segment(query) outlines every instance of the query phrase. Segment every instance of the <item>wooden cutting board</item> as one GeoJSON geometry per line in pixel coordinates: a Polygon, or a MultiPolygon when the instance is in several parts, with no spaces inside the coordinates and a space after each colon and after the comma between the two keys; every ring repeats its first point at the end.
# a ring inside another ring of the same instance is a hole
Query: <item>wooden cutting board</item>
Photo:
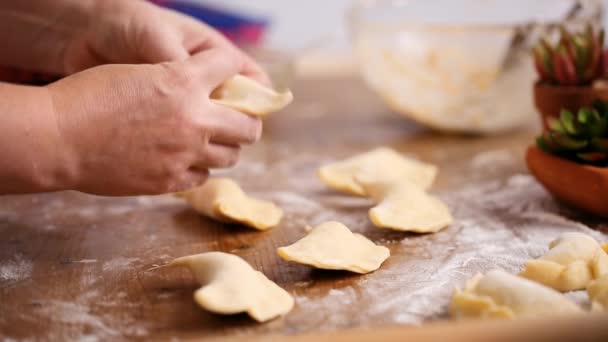
{"type": "MultiPolygon", "coordinates": [[[[101,198],[73,192],[0,197],[0,338],[47,340],[87,339],[94,340],[198,338],[306,334],[323,334],[310,339],[330,339],[348,329],[367,329],[345,334],[343,340],[359,336],[399,336],[410,325],[443,320],[451,290],[475,273],[497,267],[515,272],[527,258],[541,256],[547,243],[562,231],[579,230],[608,241],[606,224],[560,206],[528,175],[523,162],[523,150],[534,139],[534,126],[494,137],[448,136],[434,134],[391,113],[358,79],[304,80],[292,87],[297,100],[289,108],[266,121],[264,141],[243,151],[243,159],[234,170],[221,172],[236,178],[249,193],[277,202],[287,213],[280,226],[264,233],[217,223],[196,215],[187,205],[170,196],[118,198],[101,198]],[[406,234],[374,228],[366,217],[369,202],[328,191],[316,178],[315,171],[323,163],[355,154],[384,144],[439,165],[441,172],[433,191],[448,203],[456,215],[456,223],[440,233],[427,235],[406,234]],[[149,270],[176,257],[208,251],[223,251],[238,254],[294,295],[297,304],[289,316],[259,325],[244,315],[226,317],[210,314],[196,306],[191,297],[197,286],[187,270],[162,268],[149,270]],[[304,227],[335,219],[390,249],[392,255],[378,272],[362,276],[341,272],[319,271],[280,260],[275,248],[290,244],[305,234],[304,227]]],[[[591,333],[605,333],[605,326],[589,318],[591,333]]],[[[550,326],[541,324],[537,330],[549,332],[550,326]]],[[[584,293],[572,296],[584,303],[584,293]]]]}

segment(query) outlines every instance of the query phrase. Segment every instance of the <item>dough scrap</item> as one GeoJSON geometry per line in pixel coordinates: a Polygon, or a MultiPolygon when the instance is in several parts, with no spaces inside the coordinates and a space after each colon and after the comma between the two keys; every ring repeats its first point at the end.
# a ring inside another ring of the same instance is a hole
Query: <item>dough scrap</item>
{"type": "Polygon", "coordinates": [[[588,285],[587,290],[590,299],[592,303],[592,311],[608,311],[608,275],[604,275],[598,279],[594,280],[588,285]]]}
{"type": "Polygon", "coordinates": [[[242,75],[237,75],[228,80],[212,92],[211,98],[214,103],[227,106],[234,109],[256,117],[264,117],[271,113],[278,111],[287,106],[294,99],[291,91],[278,92],[242,75]]]}
{"type": "Polygon", "coordinates": [[[214,313],[225,314],[233,314],[245,312],[258,322],[264,322],[286,314],[294,307],[294,300],[290,294],[269,279],[262,273],[253,269],[248,263],[239,257],[231,254],[219,252],[210,252],[178,258],[171,262],[169,266],[183,266],[189,268],[197,281],[203,286],[194,292],[194,300],[203,308],[214,313]]]}
{"type": "Polygon", "coordinates": [[[291,245],[277,249],[278,254],[285,260],[312,266],[316,268],[334,270],[346,270],[357,273],[364,274],[377,270],[380,266],[390,255],[388,248],[376,245],[361,234],[353,233],[342,223],[331,221],[320,224],[311,230],[308,235],[291,245]]]}
{"type": "Polygon", "coordinates": [[[585,289],[591,280],[596,279],[608,273],[608,255],[594,239],[586,234],[575,232],[563,233],[558,239],[551,242],[549,246],[549,251],[539,259],[526,261],[525,269],[519,274],[522,276],[563,292],[575,290],[585,289]]]}
{"type": "Polygon", "coordinates": [[[247,196],[235,181],[228,178],[218,178],[209,178],[206,183],[200,186],[178,194],[177,195],[186,199],[196,211],[211,218],[221,222],[232,223],[240,223],[255,229],[264,230],[274,227],[280,222],[283,213],[281,209],[272,203],[267,201],[260,200],[247,196]]]}
{"type": "Polygon", "coordinates": [[[518,317],[535,317],[584,312],[581,308],[566,298],[563,294],[535,282],[498,270],[492,270],[484,276],[479,274],[469,280],[463,290],[455,288],[449,308],[450,316],[457,318],[495,318],[512,319],[518,317]]]}
{"type": "Polygon", "coordinates": [[[382,228],[387,228],[395,230],[423,233],[436,232],[448,226],[453,222],[453,218],[448,207],[439,199],[427,193],[422,189],[406,180],[395,183],[374,180],[374,175],[360,174],[355,177],[357,182],[361,185],[372,199],[378,204],[369,210],[368,215],[375,226],[382,228]]]}
{"type": "Polygon", "coordinates": [[[372,175],[375,179],[387,181],[392,181],[405,179],[424,189],[428,189],[432,184],[438,171],[436,166],[405,157],[392,149],[387,147],[380,147],[359,155],[337,162],[323,166],[318,171],[318,176],[327,186],[335,190],[355,195],[363,196],[367,195],[365,189],[355,181],[355,176],[362,171],[372,175]]]}

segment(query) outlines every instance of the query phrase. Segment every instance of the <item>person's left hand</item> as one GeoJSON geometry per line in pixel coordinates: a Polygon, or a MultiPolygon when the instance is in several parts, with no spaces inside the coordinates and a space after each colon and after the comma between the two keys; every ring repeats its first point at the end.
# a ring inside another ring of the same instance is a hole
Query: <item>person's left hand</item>
{"type": "Polygon", "coordinates": [[[64,54],[64,64],[66,73],[70,74],[99,65],[111,63],[154,63],[183,60],[196,53],[211,48],[222,48],[245,58],[246,62],[241,73],[264,84],[270,84],[268,76],[256,62],[226,39],[223,35],[212,28],[194,19],[170,10],[163,9],[145,1],[99,0],[87,29],[76,37],[66,48],[64,54]]]}

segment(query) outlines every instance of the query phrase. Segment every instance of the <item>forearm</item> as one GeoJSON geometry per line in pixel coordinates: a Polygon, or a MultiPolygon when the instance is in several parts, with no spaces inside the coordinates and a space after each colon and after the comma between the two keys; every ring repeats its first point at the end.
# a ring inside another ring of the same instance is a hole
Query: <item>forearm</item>
{"type": "Polygon", "coordinates": [[[71,42],[88,26],[98,0],[0,0],[0,42],[2,42],[2,50],[0,54],[0,65],[22,69],[61,74],[65,73],[63,54],[71,42]]]}
{"type": "Polygon", "coordinates": [[[12,85],[5,83],[0,83],[0,118],[2,122],[0,126],[0,179],[0,194],[38,192],[68,189],[72,175],[72,163],[70,159],[70,153],[63,141],[53,110],[52,100],[46,88],[12,85]]]}

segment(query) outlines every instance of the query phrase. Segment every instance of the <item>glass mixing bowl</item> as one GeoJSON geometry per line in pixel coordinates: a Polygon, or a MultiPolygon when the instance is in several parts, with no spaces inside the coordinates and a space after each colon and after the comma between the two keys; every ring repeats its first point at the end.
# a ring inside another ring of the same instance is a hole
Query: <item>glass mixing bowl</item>
{"type": "Polygon", "coordinates": [[[512,129],[535,118],[532,97],[532,87],[536,78],[530,53],[531,48],[541,35],[555,35],[561,23],[573,30],[582,29],[588,22],[599,27],[602,17],[601,1],[588,0],[401,0],[358,0],[350,12],[349,21],[354,49],[364,79],[385,101],[393,110],[424,125],[443,131],[474,133],[490,133],[512,129]]]}

